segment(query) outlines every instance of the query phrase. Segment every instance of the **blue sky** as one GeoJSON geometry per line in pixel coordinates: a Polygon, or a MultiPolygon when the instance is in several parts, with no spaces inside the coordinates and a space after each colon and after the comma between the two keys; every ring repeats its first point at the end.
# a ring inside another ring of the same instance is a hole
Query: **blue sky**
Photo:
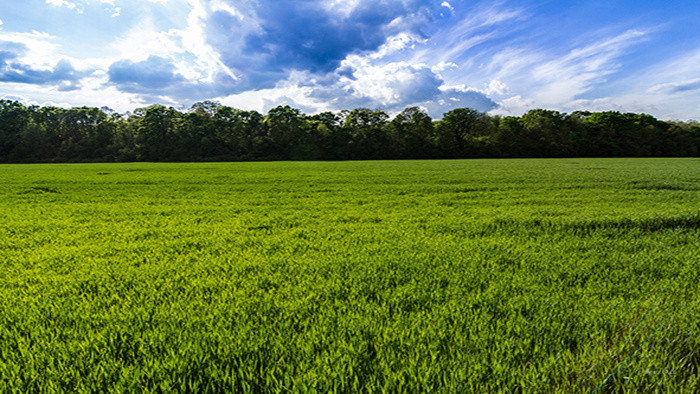
{"type": "Polygon", "coordinates": [[[470,107],[495,114],[518,115],[537,107],[569,112],[576,110],[613,110],[649,113],[662,119],[700,119],[700,3],[696,1],[595,1],[323,0],[25,0],[0,2],[0,97],[20,100],[28,104],[68,106],[107,106],[121,112],[156,103],[182,108],[209,98],[237,108],[263,111],[280,104],[292,105],[307,113],[363,107],[380,108],[392,113],[417,104],[437,118],[454,107],[470,107]]]}

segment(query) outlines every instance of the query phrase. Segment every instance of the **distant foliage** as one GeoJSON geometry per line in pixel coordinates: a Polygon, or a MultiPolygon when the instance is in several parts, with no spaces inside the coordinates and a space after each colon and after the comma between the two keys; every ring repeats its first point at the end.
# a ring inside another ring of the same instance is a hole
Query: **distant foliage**
{"type": "Polygon", "coordinates": [[[700,124],[696,122],[665,122],[645,114],[610,112],[591,113],[579,111],[569,114],[540,109],[533,110],[520,117],[493,116],[468,108],[458,108],[444,114],[442,120],[434,121],[418,107],[408,108],[392,119],[383,111],[360,108],[336,113],[326,112],[310,116],[288,106],[277,106],[264,115],[254,111],[243,111],[208,101],[196,103],[185,113],[160,104],[138,109],[132,113],[118,114],[106,107],[100,109],[85,107],[66,109],[51,107],[26,106],[16,101],[0,100],[0,162],[145,161],[208,161],[406,159],[497,157],[610,157],[697,156],[700,151],[700,124]]]}

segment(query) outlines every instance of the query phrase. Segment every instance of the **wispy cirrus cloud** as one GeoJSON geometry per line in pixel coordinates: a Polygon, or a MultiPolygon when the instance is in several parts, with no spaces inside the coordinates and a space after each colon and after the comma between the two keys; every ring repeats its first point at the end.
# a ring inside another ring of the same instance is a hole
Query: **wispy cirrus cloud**
{"type": "Polygon", "coordinates": [[[503,103],[500,110],[505,113],[519,113],[525,105],[561,109],[567,108],[571,102],[580,98],[582,94],[589,92],[597,86],[606,82],[606,77],[620,70],[619,58],[630,48],[644,39],[646,35],[643,31],[632,30],[580,47],[575,47],[563,53],[537,48],[507,48],[493,56],[490,63],[485,68],[486,74],[505,82],[513,96],[503,103]],[[528,97],[527,101],[518,100],[518,97],[528,97]]]}

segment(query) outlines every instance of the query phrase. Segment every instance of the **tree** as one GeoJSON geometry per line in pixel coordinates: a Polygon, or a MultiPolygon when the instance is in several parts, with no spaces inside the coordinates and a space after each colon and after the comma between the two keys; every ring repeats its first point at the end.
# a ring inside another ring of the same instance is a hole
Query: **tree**
{"type": "Polygon", "coordinates": [[[646,114],[578,111],[568,114],[542,109],[532,110],[520,117],[490,116],[469,108],[460,108],[447,112],[442,120],[434,121],[419,107],[408,107],[390,121],[383,111],[358,108],[337,113],[328,112],[307,116],[288,106],[276,106],[264,116],[257,112],[239,110],[211,101],[197,102],[184,113],[159,104],[120,114],[108,108],[79,107],[68,109],[53,107],[26,106],[16,101],[0,100],[0,162],[177,160],[249,160],[274,159],[311,160],[414,158],[508,157],[599,156],[695,156],[700,150],[700,124],[696,122],[665,122],[646,114]]]}
{"type": "Polygon", "coordinates": [[[318,114],[306,117],[306,119],[311,139],[315,147],[316,157],[319,159],[331,160],[341,158],[341,153],[349,140],[341,127],[341,117],[331,112],[323,112],[318,114]]]}
{"type": "Polygon", "coordinates": [[[221,106],[220,102],[205,100],[205,101],[194,103],[190,108],[189,113],[195,113],[201,116],[206,116],[210,118],[214,116],[218,111],[221,106]]]}
{"type": "Polygon", "coordinates": [[[264,116],[256,111],[245,111],[225,106],[222,106],[217,109],[215,116],[215,130],[226,154],[235,160],[247,160],[265,158],[270,147],[269,138],[266,133],[264,125],[264,116]]]}
{"type": "Polygon", "coordinates": [[[443,119],[437,124],[437,144],[443,155],[454,158],[459,157],[468,157],[473,156],[473,152],[470,152],[468,148],[473,137],[479,134],[477,128],[481,117],[481,113],[471,108],[457,108],[444,114],[443,119]]]}
{"type": "Polygon", "coordinates": [[[385,112],[378,110],[374,111],[366,108],[358,108],[348,112],[344,120],[343,127],[350,138],[348,145],[348,151],[350,158],[386,158],[386,153],[383,148],[385,141],[385,131],[384,127],[388,121],[388,116],[385,112]]]}
{"type": "Polygon", "coordinates": [[[496,155],[500,157],[522,157],[526,155],[524,148],[525,146],[524,135],[524,129],[519,117],[509,116],[501,119],[500,118],[494,140],[494,150],[496,155]]]}
{"type": "Polygon", "coordinates": [[[265,126],[272,145],[272,158],[281,159],[299,158],[296,150],[301,145],[305,145],[311,142],[306,139],[305,131],[303,127],[304,121],[299,110],[286,105],[273,108],[268,111],[263,123],[265,126]]]}
{"type": "Polygon", "coordinates": [[[418,107],[410,107],[405,109],[399,114],[389,123],[388,132],[389,147],[396,158],[429,158],[435,155],[432,143],[434,136],[434,129],[432,120],[428,114],[418,107]]]}
{"type": "Polygon", "coordinates": [[[153,161],[164,161],[173,159],[175,137],[174,132],[182,114],[171,107],[167,107],[160,105],[154,105],[146,108],[136,110],[134,114],[136,118],[137,126],[136,140],[141,159],[153,161]]]}
{"type": "Polygon", "coordinates": [[[106,113],[99,109],[88,107],[79,107],[66,110],[55,111],[59,116],[59,128],[61,144],[58,153],[58,157],[65,161],[96,160],[114,159],[108,148],[112,145],[114,130],[114,124],[110,122],[106,113]]]}
{"type": "Polygon", "coordinates": [[[540,109],[536,109],[530,111],[521,117],[521,122],[523,126],[525,147],[524,152],[527,156],[536,157],[552,157],[563,156],[569,153],[571,142],[571,136],[570,132],[566,126],[565,115],[556,111],[540,109]]]}
{"type": "Polygon", "coordinates": [[[20,142],[20,134],[23,128],[28,122],[30,117],[30,113],[29,109],[20,103],[15,101],[5,100],[0,100],[0,161],[8,161],[11,157],[12,152],[15,150],[20,142]]]}

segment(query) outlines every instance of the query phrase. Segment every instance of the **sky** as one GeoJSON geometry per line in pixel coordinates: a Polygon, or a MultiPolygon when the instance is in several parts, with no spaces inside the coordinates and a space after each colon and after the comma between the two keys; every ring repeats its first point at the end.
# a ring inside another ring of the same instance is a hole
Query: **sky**
{"type": "Polygon", "coordinates": [[[0,3],[0,97],[34,105],[107,107],[120,112],[159,103],[183,110],[198,101],[213,100],[239,109],[265,111],[278,105],[290,105],[308,114],[363,107],[396,113],[409,106],[420,106],[436,119],[453,108],[468,107],[498,115],[521,115],[531,109],[544,108],[568,113],[579,110],[647,113],[666,120],[700,120],[700,2],[680,0],[500,1],[423,0],[5,0],[0,3]]]}

